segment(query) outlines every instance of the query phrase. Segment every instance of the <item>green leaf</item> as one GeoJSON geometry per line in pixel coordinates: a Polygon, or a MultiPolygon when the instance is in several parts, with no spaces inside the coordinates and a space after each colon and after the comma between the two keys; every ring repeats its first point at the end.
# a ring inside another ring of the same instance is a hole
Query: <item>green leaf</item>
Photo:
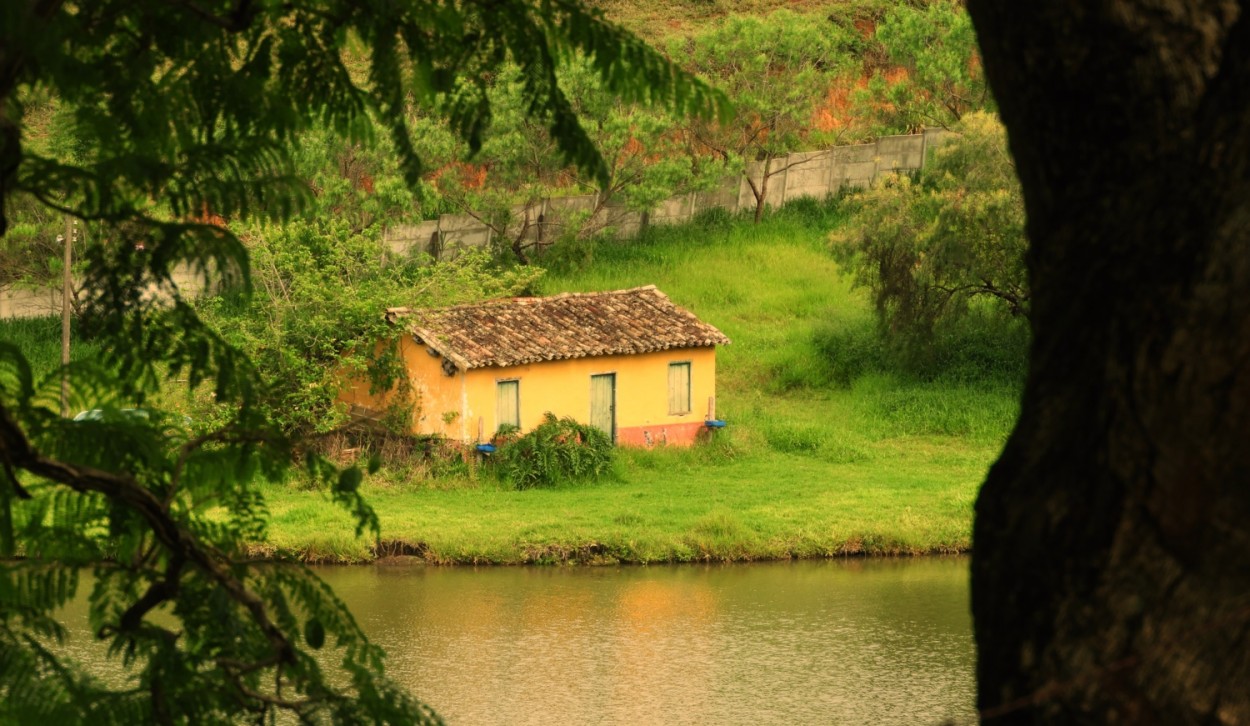
{"type": "MultiPolygon", "coordinates": [[[[46,276],[61,265],[53,240],[69,215],[90,232],[74,252],[83,279],[81,331],[90,330],[101,352],[91,366],[69,367],[71,403],[104,414],[98,421],[67,421],[59,415],[61,369],[49,361],[38,382],[16,347],[0,342],[0,434],[11,468],[0,491],[0,548],[54,565],[53,573],[95,566],[88,618],[114,658],[147,688],[116,692],[37,642],[57,630],[48,613],[71,591],[43,576],[0,581],[0,596],[33,615],[0,618],[0,722],[304,721],[429,724],[438,718],[384,678],[381,658],[331,591],[313,576],[281,563],[256,568],[245,554],[261,538],[267,517],[261,479],[280,484],[304,449],[309,475],[353,515],[358,531],[379,531],[378,518],[359,492],[363,474],[356,466],[341,472],[304,442],[345,422],[337,397],[341,361],[355,357],[351,370],[376,372],[370,352],[386,337],[381,312],[390,305],[457,302],[526,287],[538,274],[501,271],[485,254],[431,269],[380,250],[382,227],[426,211],[430,184],[418,174],[451,154],[417,148],[433,118],[448,127],[438,143],[479,148],[494,115],[491,81],[507,68],[518,68],[516,117],[549,132],[550,155],[600,180],[609,166],[579,119],[594,118],[560,82],[565,60],[580,55],[607,92],[678,111],[711,112],[723,98],[625,31],[573,0],[466,0],[449,4],[333,1],[161,3],[97,0],[86,3],[0,2],[0,81],[4,133],[0,135],[0,282],[46,276]],[[314,663],[302,647],[321,648],[328,632],[345,651],[338,665],[314,663]],[[159,407],[189,394],[201,409],[190,427],[159,407]],[[182,270],[196,274],[219,295],[201,307],[185,288],[182,270]],[[295,710],[281,693],[299,694],[295,710]]],[[[379,393],[403,387],[396,356],[376,383],[379,393]]]]}
{"type": "Polygon", "coordinates": [[[304,638],[308,646],[316,650],[323,647],[325,640],[325,630],[320,620],[314,618],[306,621],[304,628],[304,638]]]}
{"type": "Polygon", "coordinates": [[[337,489],[344,492],[355,492],[359,487],[363,478],[363,474],[359,468],[353,466],[341,471],[338,481],[337,489]]]}

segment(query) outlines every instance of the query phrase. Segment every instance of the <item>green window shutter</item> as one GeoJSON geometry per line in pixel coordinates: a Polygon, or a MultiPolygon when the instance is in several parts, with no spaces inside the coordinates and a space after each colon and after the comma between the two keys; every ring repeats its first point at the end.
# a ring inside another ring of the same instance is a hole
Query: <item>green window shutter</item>
{"type": "Polygon", "coordinates": [[[590,424],[605,432],[615,441],[616,428],[615,409],[615,374],[597,374],[591,376],[591,401],[590,424]]]}
{"type": "Polygon", "coordinates": [[[690,413],[691,407],[691,363],[687,362],[671,363],[668,370],[668,391],[669,413],[673,415],[690,413]]]}
{"type": "Polygon", "coordinates": [[[511,425],[519,428],[520,424],[519,405],[519,381],[515,380],[497,382],[497,418],[498,426],[511,425]]]}

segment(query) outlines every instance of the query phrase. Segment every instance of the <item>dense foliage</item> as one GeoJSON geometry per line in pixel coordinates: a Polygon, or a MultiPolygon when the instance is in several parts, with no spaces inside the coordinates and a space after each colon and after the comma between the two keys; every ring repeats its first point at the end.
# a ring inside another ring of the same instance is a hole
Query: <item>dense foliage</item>
{"type": "MultiPolygon", "coordinates": [[[[655,40],[678,63],[723,88],[737,111],[717,121],[688,122],[679,112],[622,95],[600,76],[594,53],[556,54],[551,60],[560,78],[560,91],[571,112],[594,121],[584,125],[584,136],[601,150],[603,163],[592,174],[572,163],[550,131],[553,119],[530,113],[534,86],[524,65],[507,59],[492,72],[438,81],[441,94],[420,83],[412,101],[393,108],[387,118],[402,118],[409,133],[396,136],[383,118],[368,114],[358,117],[350,134],[328,119],[290,134],[300,144],[293,175],[332,197],[350,189],[378,196],[366,208],[408,202],[388,209],[410,220],[450,213],[469,213],[491,227],[494,251],[502,258],[528,263],[554,244],[582,240],[612,223],[613,209],[648,212],[662,199],[692,191],[706,191],[742,172],[749,162],[763,162],[764,173],[754,175],[750,185],[757,212],[775,195],[784,153],[917,130],[924,125],[950,126],[966,113],[991,107],[969,21],[959,3],[943,0],[914,3],[854,0],[796,12],[763,4],[755,15],[740,15],[720,5],[703,8],[698,22],[668,24],[655,40]],[[458,116],[440,113],[438,99],[487,105],[491,111],[472,125],[476,139],[460,135],[458,116]],[[543,209],[541,199],[596,194],[593,206],[572,211],[543,209]],[[414,182],[409,157],[420,157],[424,173],[414,182]]],[[[47,281],[58,273],[61,258],[54,242],[62,222],[41,205],[24,203],[20,193],[10,199],[14,231],[0,240],[0,281],[47,281]]],[[[24,95],[24,117],[35,131],[24,140],[26,147],[61,158],[91,152],[75,134],[75,108],[44,87],[24,95]]],[[[370,83],[370,45],[348,34],[341,72],[358,84],[370,83]]],[[[613,7],[612,14],[649,31],[635,8],[613,7]]],[[[353,230],[379,216],[363,207],[352,214],[353,230]]],[[[676,17],[693,9],[669,6],[661,15],[676,17]]]]}
{"type": "Polygon", "coordinates": [[[500,447],[496,457],[496,464],[503,479],[518,489],[554,486],[561,483],[597,478],[605,473],[611,464],[614,447],[610,437],[599,428],[579,423],[570,417],[558,418],[549,412],[544,415],[544,422],[529,432],[519,436],[514,432],[502,432],[499,438],[500,447]]]}
{"type": "MultiPolygon", "coordinates": [[[[345,411],[334,403],[345,374],[369,380],[376,386],[389,389],[403,373],[391,344],[402,331],[386,324],[382,314],[388,307],[445,305],[524,292],[542,272],[537,269],[512,270],[495,264],[483,250],[433,264],[422,252],[396,253],[385,243],[385,228],[411,219],[414,209],[431,202],[437,193],[422,184],[414,189],[404,183],[387,143],[374,148],[338,138],[324,128],[315,128],[303,133],[294,162],[297,174],[311,183],[306,210],[297,220],[232,224],[249,252],[253,290],[221,289],[194,302],[200,315],[253,361],[267,385],[258,391],[256,404],[264,419],[294,438],[321,435],[345,424],[345,411]]],[[[398,398],[394,419],[398,423],[412,420],[398,398]]],[[[200,406],[197,416],[212,415],[200,406]]]]}
{"type": "Polygon", "coordinates": [[[773,166],[774,160],[796,150],[815,149],[835,142],[838,130],[813,124],[817,108],[829,88],[858,62],[858,52],[865,43],[853,29],[813,17],[780,10],[766,17],[734,16],[674,47],[670,52],[683,58],[687,68],[724,88],[735,103],[735,114],[729,122],[694,123],[690,130],[699,147],[740,173],[748,161],[763,161],[763,171],[759,179],[747,178],[755,201],[755,218],[758,223],[768,199],[768,185],[771,177],[786,170],[782,165],[773,166]]]}
{"type": "Polygon", "coordinates": [[[971,311],[1022,319],[1028,310],[1029,296],[1024,258],[1026,247],[1023,203],[1002,127],[993,115],[978,113],[967,115],[950,136],[938,145],[918,179],[898,175],[848,199],[848,222],[832,234],[834,255],[859,284],[871,289],[882,326],[897,340],[911,346],[929,345],[940,326],[958,319],[971,311]]]}
{"type": "MultiPolygon", "coordinates": [[[[391,307],[433,307],[525,293],[542,272],[539,268],[499,269],[485,251],[474,251],[435,265],[419,256],[390,256],[376,236],[338,234],[319,221],[309,221],[265,228],[250,246],[257,290],[254,295],[224,294],[197,303],[203,319],[223,331],[224,338],[249,356],[268,385],[257,394],[256,404],[264,419],[290,436],[305,438],[333,431],[347,423],[347,412],[336,401],[346,375],[360,379],[379,390],[391,390],[405,374],[395,347],[404,330],[386,323],[382,312],[391,307]]],[[[388,420],[400,434],[412,420],[412,407],[420,402],[396,398],[388,420]]]]}
{"type": "MultiPolygon", "coordinates": [[[[219,218],[263,224],[288,218],[310,204],[310,190],[297,173],[292,149],[303,132],[325,128],[354,143],[367,143],[378,129],[387,137],[408,187],[416,187],[424,167],[412,141],[411,105],[445,117],[471,150],[479,147],[492,112],[485,81],[510,61],[519,69],[525,109],[552,135],[559,153],[593,179],[607,181],[607,164],[589,141],[556,77],[557,58],[582,52],[608,91],[634,101],[660,102],[677,111],[712,111],[718,98],[626,33],[569,0],[399,4],[358,0],[213,0],[156,4],[105,0],[86,4],[0,3],[0,233],[6,236],[19,198],[92,222],[96,239],[84,255],[91,322],[104,355],[70,370],[76,407],[102,410],[98,421],[61,419],[54,393],[61,373],[37,381],[17,347],[0,342],[0,598],[0,720],[97,723],[273,721],[281,711],[303,720],[409,723],[436,719],[384,676],[381,657],[333,594],[306,569],[247,564],[246,545],[264,536],[266,514],[258,484],[288,470],[293,443],[265,417],[260,401],[266,384],[249,358],[199,317],[172,276],[176,265],[188,265],[216,285],[248,287],[252,278],[247,247],[219,218]],[[59,654],[56,610],[77,595],[81,568],[91,571],[90,625],[133,675],[122,687],[94,679],[59,654]],[[153,403],[183,383],[212,393],[221,409],[210,425],[191,429],[153,403]],[[40,98],[55,98],[67,114],[73,153],[33,142],[31,112],[40,98]],[[344,64],[348,44],[359,46],[360,68],[344,64]],[[139,404],[143,415],[119,413],[139,404]]],[[[360,495],[361,472],[309,457],[308,470],[355,518],[358,532],[378,533],[378,518],[360,495]]]]}
{"type": "Polygon", "coordinates": [[[492,229],[492,244],[499,257],[528,265],[543,250],[560,241],[587,237],[611,223],[609,207],[648,213],[662,200],[678,193],[704,188],[725,173],[721,165],[701,166],[677,132],[677,118],[663,109],[625,101],[610,92],[584,57],[573,57],[561,64],[561,74],[576,113],[590,120],[585,129],[606,160],[607,181],[591,179],[569,166],[553,143],[525,113],[522,79],[517,68],[506,69],[493,83],[490,96],[496,109],[480,152],[469,157],[463,144],[443,144],[445,133],[434,128],[425,141],[431,147],[448,152],[434,182],[443,210],[470,214],[492,229]],[[580,210],[545,209],[543,199],[593,194],[593,202],[580,210]]]}
{"type": "Polygon", "coordinates": [[[933,0],[924,3],[904,3],[891,8],[875,29],[875,37],[887,60],[886,67],[874,70],[868,84],[858,92],[856,107],[861,123],[876,133],[898,133],[902,130],[917,131],[926,126],[950,127],[970,112],[994,109],[981,66],[974,29],[960,0],[933,0]]]}

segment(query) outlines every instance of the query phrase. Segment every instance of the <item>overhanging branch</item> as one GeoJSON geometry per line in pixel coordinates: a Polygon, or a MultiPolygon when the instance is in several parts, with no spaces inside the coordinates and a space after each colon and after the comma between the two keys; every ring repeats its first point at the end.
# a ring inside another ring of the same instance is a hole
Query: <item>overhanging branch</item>
{"type": "Polygon", "coordinates": [[[200,568],[250,614],[253,621],[264,634],[276,656],[283,662],[294,662],[295,652],[290,640],[271,620],[263,602],[223,566],[224,555],[201,542],[190,532],[172,517],[167,507],[150,491],[130,477],[44,457],[35,450],[6,406],[0,403],[0,459],[7,465],[64,485],[80,493],[99,493],[139,514],[148,524],[156,537],[175,557],[184,559],[200,568]]]}

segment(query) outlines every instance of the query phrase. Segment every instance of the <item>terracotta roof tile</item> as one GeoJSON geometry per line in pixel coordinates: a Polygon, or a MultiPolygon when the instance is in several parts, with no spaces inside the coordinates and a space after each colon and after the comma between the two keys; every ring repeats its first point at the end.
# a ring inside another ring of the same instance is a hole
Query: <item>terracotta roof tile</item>
{"type": "Polygon", "coordinates": [[[625,290],[590,293],[566,293],[549,297],[508,299],[437,309],[390,308],[386,317],[392,324],[401,320],[420,341],[463,369],[519,365],[543,361],[605,355],[642,353],[677,348],[712,346],[731,342],[720,331],[670,301],[667,296],[652,285],[625,290]]]}

